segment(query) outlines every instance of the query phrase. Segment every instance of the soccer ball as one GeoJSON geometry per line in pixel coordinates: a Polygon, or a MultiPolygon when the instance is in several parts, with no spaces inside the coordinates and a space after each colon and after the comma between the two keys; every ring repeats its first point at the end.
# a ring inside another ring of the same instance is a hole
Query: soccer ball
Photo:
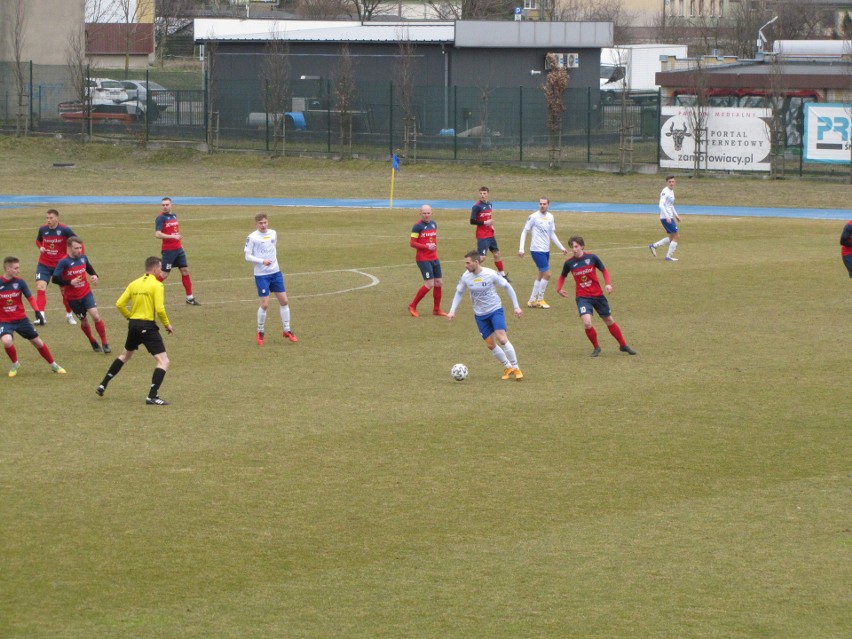
{"type": "Polygon", "coordinates": [[[452,366],[451,372],[451,376],[457,381],[463,381],[468,375],[468,369],[463,363],[458,363],[452,366]]]}

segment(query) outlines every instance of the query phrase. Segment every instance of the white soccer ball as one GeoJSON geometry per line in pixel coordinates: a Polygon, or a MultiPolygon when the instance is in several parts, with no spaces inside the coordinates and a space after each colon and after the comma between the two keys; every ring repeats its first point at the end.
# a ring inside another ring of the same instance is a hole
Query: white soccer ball
{"type": "Polygon", "coordinates": [[[453,365],[451,369],[451,376],[457,381],[463,381],[467,377],[469,372],[467,367],[463,363],[458,363],[453,365]]]}

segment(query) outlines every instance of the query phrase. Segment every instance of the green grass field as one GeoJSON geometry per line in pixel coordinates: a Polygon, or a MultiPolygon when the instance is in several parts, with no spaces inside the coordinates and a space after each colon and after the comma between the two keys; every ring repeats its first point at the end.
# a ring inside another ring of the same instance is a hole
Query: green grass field
{"type": "MultiPolygon", "coordinates": [[[[258,208],[181,206],[181,195],[380,197],[388,187],[388,166],[213,157],[0,140],[0,191],[7,193],[146,194],[156,198],[152,206],[58,206],[66,223],[82,236],[102,282],[95,292],[113,347],[121,347],[126,330],[113,302],[159,246],[152,233],[159,195],[174,196],[200,307],[187,307],[177,275],[166,281],[167,308],[177,333],[166,340],[172,364],[161,391],[171,407],[144,406],[154,359],[139,352],[99,399],[93,392],[113,357],[93,353],[78,327],[66,326],[55,286],[48,291],[48,324],[40,332],[68,374],[57,377],[24,339],[15,340],[23,367],[16,379],[0,378],[5,418],[0,438],[0,637],[483,638],[838,638],[850,635],[850,283],[839,258],[838,221],[685,217],[677,265],[651,258],[646,245],[662,235],[654,210],[661,176],[620,177],[429,166],[404,167],[395,187],[398,199],[474,199],[480,182],[491,184],[497,210],[497,233],[518,297],[527,301],[535,267],[515,254],[526,213],[499,212],[500,200],[535,200],[545,191],[553,200],[649,202],[649,216],[557,213],[560,239],[579,233],[613,273],[612,311],[638,356],[624,355],[596,317],[604,355],[593,360],[573,303],[547,291],[552,310],[529,310],[508,325],[526,380],[509,383],[478,337],[467,298],[455,322],[431,316],[409,317],[405,308],[421,283],[407,235],[418,214],[413,210],[268,209],[287,283],[298,345],[282,340],[273,300],[266,347],[255,346],[256,294],[242,248],[258,208]],[[468,380],[455,383],[448,371],[459,360],[471,368],[468,380]],[[78,163],[72,171],[49,168],[68,157],[78,163]]],[[[850,186],[751,180],[681,180],[678,203],[845,206],[850,186]]],[[[35,235],[43,208],[0,209],[0,252],[21,257],[23,278],[34,285],[35,235]]],[[[465,211],[437,211],[447,308],[473,234],[465,211]]]]}

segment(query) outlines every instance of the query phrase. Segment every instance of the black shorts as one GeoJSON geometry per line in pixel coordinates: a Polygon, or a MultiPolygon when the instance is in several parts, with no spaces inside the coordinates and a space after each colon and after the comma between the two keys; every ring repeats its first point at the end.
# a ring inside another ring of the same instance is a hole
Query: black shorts
{"type": "Polygon", "coordinates": [[[597,297],[577,297],[576,302],[578,309],[579,315],[593,315],[596,310],[601,318],[609,317],[612,314],[606,296],[599,296],[597,297]]]}
{"type": "Polygon", "coordinates": [[[489,250],[493,253],[495,252],[499,252],[499,248],[495,236],[485,238],[477,238],[477,250],[480,255],[485,256],[489,250]]]}
{"type": "Polygon", "coordinates": [[[151,355],[155,355],[166,352],[166,349],[158,325],[152,321],[131,319],[129,322],[128,333],[125,344],[126,351],[137,351],[140,345],[144,345],[151,355]]]}
{"type": "Polygon", "coordinates": [[[849,273],[850,278],[852,278],[852,254],[848,255],[842,256],[843,261],[847,268],[849,273]]]}

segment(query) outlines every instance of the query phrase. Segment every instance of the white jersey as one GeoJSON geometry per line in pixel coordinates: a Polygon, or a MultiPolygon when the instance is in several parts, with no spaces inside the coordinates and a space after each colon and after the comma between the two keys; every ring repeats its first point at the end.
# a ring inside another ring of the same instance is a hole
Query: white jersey
{"type": "Polygon", "coordinates": [[[510,283],[495,270],[483,267],[478,274],[467,271],[460,278],[452,304],[450,312],[455,313],[466,289],[469,290],[474,313],[477,317],[487,315],[502,307],[502,301],[496,290],[496,285],[502,286],[509,294],[514,309],[519,308],[517,297],[510,283]]]}
{"type": "Polygon", "coordinates": [[[279,272],[280,268],[277,259],[277,232],[271,229],[267,229],[265,233],[256,230],[247,237],[244,251],[246,261],[254,263],[254,275],[270,275],[279,272]],[[272,260],[271,264],[267,265],[263,264],[264,260],[272,260]]]}
{"type": "Polygon", "coordinates": [[[530,251],[541,252],[549,252],[551,240],[558,247],[561,252],[565,250],[555,233],[555,220],[552,214],[548,212],[544,213],[537,211],[529,216],[520,237],[520,246],[519,251],[524,252],[525,241],[527,233],[531,231],[530,251]]]}
{"type": "Polygon", "coordinates": [[[673,190],[667,186],[661,191],[659,203],[660,219],[667,219],[674,218],[677,214],[674,206],[675,196],[673,190]]]}

